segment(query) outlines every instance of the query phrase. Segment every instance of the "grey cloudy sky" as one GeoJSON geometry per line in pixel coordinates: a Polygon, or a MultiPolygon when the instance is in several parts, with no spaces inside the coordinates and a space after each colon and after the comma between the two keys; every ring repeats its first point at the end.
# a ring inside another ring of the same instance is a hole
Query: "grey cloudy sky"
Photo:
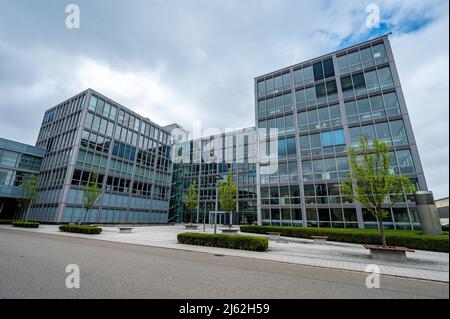
{"type": "Polygon", "coordinates": [[[448,2],[444,0],[372,1],[350,0],[343,1],[257,0],[146,0],[34,1],[0,0],[0,136],[31,144],[35,143],[43,114],[46,109],[83,90],[90,87],[162,125],[176,122],[190,129],[194,120],[200,120],[204,128],[242,128],[254,125],[253,77],[318,56],[392,30],[391,41],[429,187],[435,192],[435,197],[448,196],[449,154],[449,81],[448,2]],[[79,5],[81,13],[81,28],[77,30],[65,28],[65,6],[71,2],[79,5]],[[367,17],[366,6],[371,3],[378,4],[381,15],[381,24],[379,29],[367,29],[365,22],[367,17]]]}

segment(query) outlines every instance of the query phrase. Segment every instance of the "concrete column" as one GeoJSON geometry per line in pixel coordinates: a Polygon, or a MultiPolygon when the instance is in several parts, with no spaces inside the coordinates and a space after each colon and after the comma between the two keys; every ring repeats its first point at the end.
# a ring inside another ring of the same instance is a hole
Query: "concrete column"
{"type": "Polygon", "coordinates": [[[440,235],[443,233],[438,210],[435,204],[432,192],[428,191],[418,191],[415,195],[417,210],[418,217],[423,231],[426,235],[440,235]]]}

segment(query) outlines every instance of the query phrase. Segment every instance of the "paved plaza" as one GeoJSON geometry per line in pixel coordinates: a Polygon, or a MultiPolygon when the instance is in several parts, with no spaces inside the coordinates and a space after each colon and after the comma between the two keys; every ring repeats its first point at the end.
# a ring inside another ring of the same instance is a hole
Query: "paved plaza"
{"type": "MultiPolygon", "coordinates": [[[[65,233],[59,231],[58,226],[54,225],[40,225],[39,229],[20,229],[20,231],[41,233],[73,237],[79,237],[114,242],[200,252],[230,256],[260,259],[327,268],[365,272],[367,265],[375,264],[379,266],[381,274],[402,277],[449,282],[449,257],[448,253],[431,252],[418,250],[414,253],[407,253],[408,260],[406,263],[386,262],[372,259],[368,251],[361,245],[345,243],[331,242],[324,244],[315,244],[312,240],[282,237],[279,241],[270,240],[268,252],[256,252],[230,249],[179,244],[176,238],[178,233],[187,231],[182,225],[142,226],[135,226],[131,234],[120,233],[118,227],[102,226],[103,232],[98,235],[92,235],[65,233]]],[[[213,233],[213,228],[208,225],[204,228],[207,233],[213,233]]],[[[203,232],[203,225],[199,225],[198,229],[193,232],[203,232]]],[[[0,225],[0,228],[14,228],[9,225],[0,225]]],[[[243,233],[243,235],[255,235],[243,233]]]]}

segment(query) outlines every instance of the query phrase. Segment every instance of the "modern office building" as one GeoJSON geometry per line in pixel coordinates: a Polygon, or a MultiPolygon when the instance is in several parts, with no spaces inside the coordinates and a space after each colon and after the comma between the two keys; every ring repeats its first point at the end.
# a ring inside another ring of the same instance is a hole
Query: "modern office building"
{"type": "MultiPolygon", "coordinates": [[[[220,182],[226,178],[227,173],[230,169],[233,174],[233,180],[238,189],[237,204],[233,219],[233,223],[237,224],[243,222],[256,221],[256,164],[257,158],[255,128],[247,128],[240,130],[233,131],[192,140],[181,140],[173,145],[173,175],[170,211],[171,219],[177,222],[185,222],[210,223],[209,215],[210,211],[219,211],[217,188],[220,182]],[[183,202],[188,187],[194,180],[196,181],[199,203],[197,211],[192,215],[186,212],[183,202]]],[[[228,216],[224,214],[219,216],[219,221],[228,224],[228,216]]]]}
{"type": "Polygon", "coordinates": [[[446,198],[437,199],[435,202],[436,206],[438,210],[441,222],[441,224],[446,225],[448,225],[449,221],[449,197],[444,197],[446,198]]]}
{"type": "Polygon", "coordinates": [[[93,223],[114,223],[125,222],[146,223],[167,221],[172,168],[170,158],[169,133],[161,127],[91,89],[89,89],[47,110],[44,116],[36,145],[47,150],[42,165],[39,178],[39,198],[32,208],[30,214],[31,219],[54,223],[86,221],[93,223]],[[96,182],[102,190],[100,200],[86,216],[83,207],[84,186],[89,182],[96,182]]]}
{"type": "Polygon", "coordinates": [[[23,191],[21,187],[22,182],[31,174],[39,174],[41,163],[45,153],[45,149],[24,144],[6,139],[0,138],[0,219],[9,219],[20,218],[25,212],[25,208],[19,206],[18,199],[23,198],[23,191]]]}
{"type": "MultiPolygon", "coordinates": [[[[189,133],[176,123],[162,127],[94,91],[89,89],[47,110],[44,117],[36,146],[46,150],[39,177],[39,199],[33,204],[30,218],[53,223],[84,221],[83,198],[84,186],[95,177],[102,190],[101,199],[86,217],[86,221],[94,223],[116,223],[127,222],[142,223],[170,221],[208,223],[210,211],[218,211],[216,187],[231,168],[239,191],[234,224],[256,219],[260,224],[323,227],[367,228],[378,226],[375,218],[362,207],[341,193],[340,184],[350,171],[346,152],[349,147],[358,147],[361,135],[367,136],[369,143],[376,137],[390,145],[392,172],[409,177],[418,190],[427,190],[426,183],[388,36],[386,35],[254,78],[255,127],[190,140],[189,133]],[[186,213],[183,202],[186,191],[194,179],[198,184],[199,208],[192,216],[186,213]]],[[[404,200],[395,206],[386,220],[387,228],[410,229],[420,227],[412,194],[404,194],[404,200]]]]}
{"type": "MultiPolygon", "coordinates": [[[[426,183],[388,36],[387,35],[285,68],[255,78],[255,117],[258,129],[277,129],[279,168],[276,172],[268,174],[263,172],[264,164],[257,163],[258,218],[263,224],[278,225],[297,225],[327,227],[377,227],[376,219],[363,208],[341,194],[340,183],[348,175],[349,167],[346,151],[349,147],[358,147],[361,135],[367,136],[369,142],[376,138],[390,145],[392,157],[391,169],[395,173],[404,175],[411,179],[418,189],[427,190],[426,183]]],[[[395,206],[387,220],[387,228],[410,229],[419,225],[413,197],[405,194],[403,202],[395,206]]],[[[269,134],[257,140],[260,146],[271,138],[269,134]]]]}

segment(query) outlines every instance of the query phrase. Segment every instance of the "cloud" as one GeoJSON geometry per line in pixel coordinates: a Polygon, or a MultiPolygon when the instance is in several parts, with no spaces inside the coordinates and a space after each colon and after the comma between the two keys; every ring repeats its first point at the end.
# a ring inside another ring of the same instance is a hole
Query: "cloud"
{"type": "Polygon", "coordinates": [[[35,144],[44,110],[89,87],[162,125],[175,121],[191,130],[194,120],[201,120],[203,128],[242,128],[254,125],[254,108],[253,77],[312,58],[390,30],[393,48],[429,186],[438,196],[448,194],[448,139],[443,137],[448,135],[448,24],[448,2],[443,0],[375,1],[366,0],[332,1],[284,1],[266,0],[230,1],[134,0],[133,5],[119,0],[77,1],[81,11],[81,29],[71,30],[65,28],[65,4],[55,0],[38,2],[22,1],[0,2],[0,136],[35,144]],[[366,6],[373,2],[380,6],[382,29],[369,29],[365,26],[366,6]],[[434,112],[426,111],[431,104],[434,112]]]}
{"type": "Polygon", "coordinates": [[[449,32],[449,20],[447,14],[446,18],[441,19],[416,32],[394,35],[391,40],[394,54],[415,136],[429,189],[435,192],[435,198],[448,196],[449,188],[449,84],[449,32]]]}

